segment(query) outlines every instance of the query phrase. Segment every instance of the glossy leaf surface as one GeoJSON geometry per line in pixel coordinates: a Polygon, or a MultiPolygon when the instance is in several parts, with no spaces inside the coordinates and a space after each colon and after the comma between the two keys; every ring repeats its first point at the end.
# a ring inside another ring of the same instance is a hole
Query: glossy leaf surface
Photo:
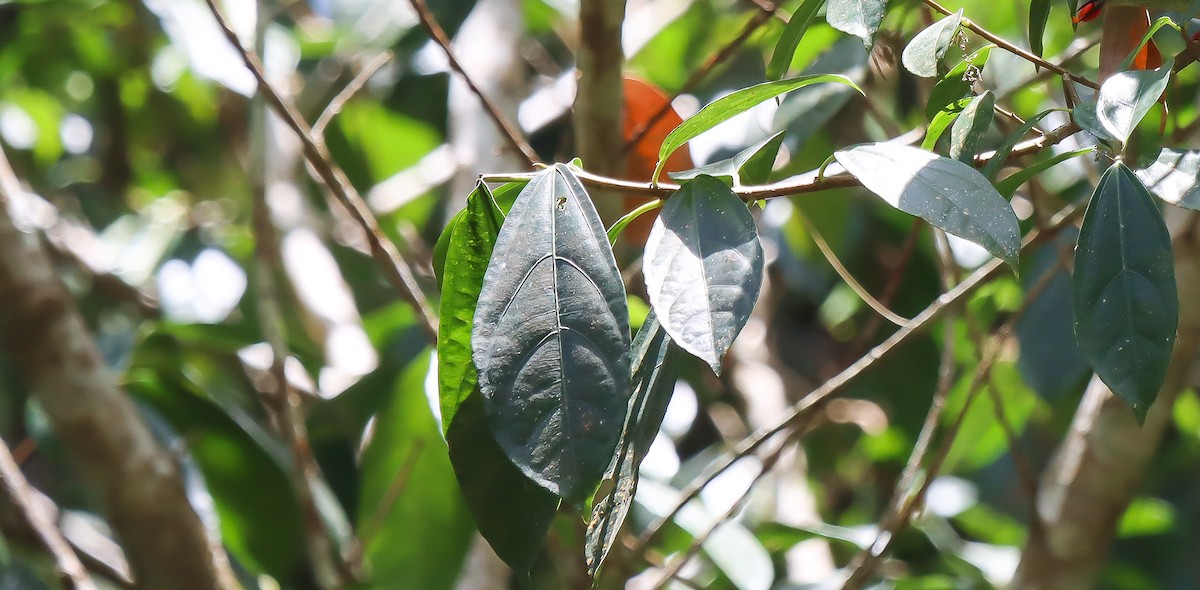
{"type": "Polygon", "coordinates": [[[1120,163],[1115,163],[1102,176],[1083,219],[1074,258],[1073,295],[1075,334],[1082,353],[1099,377],[1143,419],[1163,382],[1173,346],[1178,320],[1178,303],[1170,236],[1154,200],[1132,171],[1120,163]]]}
{"type": "Polygon", "coordinates": [[[829,0],[827,10],[826,19],[829,25],[838,30],[859,38],[867,49],[873,47],[876,34],[882,21],[886,5],[886,0],[829,0]]]}
{"type": "Polygon", "coordinates": [[[1145,70],[1122,72],[1115,74],[1103,83],[1097,97],[1096,110],[1097,118],[1105,130],[1122,143],[1127,142],[1138,124],[1157,102],[1165,90],[1170,77],[1173,60],[1169,60],[1156,70],[1145,70]]]}
{"type": "Polygon", "coordinates": [[[1196,186],[1200,178],[1200,151],[1192,150],[1183,151],[1163,148],[1153,164],[1136,172],[1138,177],[1152,193],[1170,204],[1195,210],[1200,210],[1200,187],[1196,186]]]}
{"type": "Polygon", "coordinates": [[[951,139],[949,154],[951,158],[958,159],[970,164],[982,138],[989,129],[994,116],[995,96],[989,90],[972,99],[955,122],[951,130],[951,139]]]}
{"type": "Polygon", "coordinates": [[[870,144],[835,153],[835,158],[869,190],[897,209],[922,218],[931,224],[959,237],[976,243],[1014,267],[1020,251],[1020,235],[1017,218],[1010,205],[978,171],[963,163],[912,147],[892,144],[870,144]]]}
{"type": "Polygon", "coordinates": [[[486,273],[472,332],[473,358],[478,369],[479,383],[496,440],[514,464],[539,485],[576,504],[588,497],[605,471],[617,442],[630,392],[629,325],[624,288],[603,226],[582,185],[567,166],[559,164],[540,173],[519,195],[499,235],[492,259],[486,273]]]}
{"type": "Polygon", "coordinates": [[[763,268],[763,252],[754,220],[746,206],[724,183],[710,176],[700,176],[686,184],[668,199],[652,230],[646,247],[643,270],[650,302],[665,330],[680,347],[709,364],[715,372],[720,372],[720,360],[746,323],[760,292],[763,268]]]}
{"type": "Polygon", "coordinates": [[[962,18],[963,12],[961,8],[959,11],[938,21],[914,36],[902,53],[902,62],[905,68],[915,75],[923,77],[936,77],[938,73],[938,66],[958,31],[962,18]]]}
{"type": "Polygon", "coordinates": [[[784,132],[778,132],[748,147],[730,158],[689,170],[670,174],[671,179],[678,181],[692,179],[704,174],[711,176],[730,178],[735,186],[746,184],[761,184],[767,182],[784,136],[784,132]]]}
{"type": "Polygon", "coordinates": [[[489,429],[481,395],[477,392],[464,400],[447,434],[450,458],[467,506],[480,533],[500,558],[520,577],[526,577],[539,553],[559,505],[559,498],[528,478],[508,460],[489,429]]]}

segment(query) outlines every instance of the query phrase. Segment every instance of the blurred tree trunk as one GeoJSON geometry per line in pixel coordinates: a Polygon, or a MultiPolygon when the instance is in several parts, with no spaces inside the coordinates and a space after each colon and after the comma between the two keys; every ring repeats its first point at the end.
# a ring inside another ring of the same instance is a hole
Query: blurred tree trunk
{"type": "MultiPolygon", "coordinates": [[[[588,171],[611,176],[624,176],[625,151],[622,116],[622,73],[623,61],[622,30],[626,0],[580,0],[579,39],[576,62],[579,78],[574,105],[574,127],[576,151],[588,171]]],[[[606,224],[614,222],[621,215],[621,204],[614,194],[603,194],[596,190],[593,200],[600,215],[606,224]]]]}
{"type": "Polygon", "coordinates": [[[95,494],[125,553],[139,588],[205,589],[238,587],[223,549],[207,532],[188,500],[177,464],[169,453],[159,445],[101,357],[76,306],[55,274],[55,268],[34,231],[18,229],[11,211],[22,203],[24,192],[5,160],[0,154],[0,302],[0,341],[30,392],[48,417],[56,436],[95,494]]]}
{"type": "Polygon", "coordinates": [[[1093,375],[1067,435],[1043,474],[1036,503],[1037,512],[1011,588],[1031,590],[1068,590],[1093,588],[1112,548],[1119,519],[1140,487],[1141,481],[1172,415],[1172,406],[1178,394],[1188,386],[1187,377],[1197,366],[1197,344],[1200,340],[1200,309],[1192,303],[1200,300],[1200,238],[1196,215],[1168,208],[1170,214],[1180,213],[1178,221],[1168,216],[1173,236],[1180,307],[1179,332],[1167,378],[1143,425],[1138,425],[1130,408],[1093,375]]]}

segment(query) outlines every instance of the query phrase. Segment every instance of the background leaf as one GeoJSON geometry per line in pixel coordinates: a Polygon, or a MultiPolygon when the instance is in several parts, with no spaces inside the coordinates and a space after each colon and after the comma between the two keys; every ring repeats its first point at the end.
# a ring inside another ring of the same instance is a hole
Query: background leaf
{"type": "Polygon", "coordinates": [[[499,235],[475,316],[472,339],[480,386],[496,440],[523,473],[550,491],[577,504],[589,496],[605,471],[617,442],[629,395],[629,323],[623,284],[604,229],[584,189],[567,166],[559,164],[542,172],[521,192],[499,235]]]}
{"type": "Polygon", "coordinates": [[[1028,35],[1031,52],[1040,57],[1042,56],[1044,47],[1044,40],[1045,30],[1053,0],[1031,0],[1029,10],[1028,31],[1028,35]]]}
{"type": "Polygon", "coordinates": [[[705,106],[695,115],[685,121],[665,138],[660,149],[658,164],[652,178],[657,178],[667,160],[674,151],[693,138],[738,114],[745,112],[763,101],[812,84],[827,82],[837,82],[861,91],[851,80],[843,76],[834,74],[818,74],[771,82],[763,83],[736,91],[705,106]]]}
{"type": "Polygon", "coordinates": [[[787,72],[796,51],[816,14],[825,3],[825,0],[804,0],[800,6],[794,11],[774,49],[766,70],[766,79],[771,80],[780,80],[787,72]]]}
{"type": "Polygon", "coordinates": [[[646,246],[643,270],[651,304],[664,328],[680,347],[709,364],[719,374],[721,359],[749,318],[760,291],[763,271],[763,253],[754,221],[746,206],[725,184],[710,176],[700,176],[686,184],[668,199],[652,230],[646,246]]]}
{"type": "Polygon", "coordinates": [[[870,144],[835,153],[836,159],[869,190],[897,209],[922,218],[931,224],[959,237],[976,243],[1015,268],[1020,249],[1020,233],[1016,216],[1011,207],[982,174],[966,164],[912,147],[892,144],[870,144]]]}
{"type": "Polygon", "coordinates": [[[1178,318],[1178,304],[1170,236],[1153,199],[1138,179],[1124,164],[1117,162],[1110,167],[1101,178],[1083,219],[1075,255],[1073,294],[1076,339],[1084,356],[1100,378],[1143,419],[1163,382],[1173,346],[1178,318]]]}
{"type": "Polygon", "coordinates": [[[913,37],[902,53],[902,62],[905,68],[917,76],[926,77],[936,77],[938,73],[938,66],[957,33],[962,20],[963,10],[959,11],[940,20],[931,25],[913,37]]]}
{"type": "Polygon", "coordinates": [[[828,24],[836,29],[861,39],[868,50],[872,48],[875,40],[875,36],[882,21],[885,10],[886,0],[829,0],[826,17],[828,24]]]}

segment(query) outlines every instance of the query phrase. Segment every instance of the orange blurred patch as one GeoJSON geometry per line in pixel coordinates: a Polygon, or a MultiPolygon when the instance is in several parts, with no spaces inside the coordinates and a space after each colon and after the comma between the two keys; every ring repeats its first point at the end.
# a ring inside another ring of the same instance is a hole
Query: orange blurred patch
{"type": "MultiPolygon", "coordinates": [[[[659,88],[638,78],[627,75],[623,79],[624,105],[624,138],[627,143],[640,134],[640,139],[629,148],[625,177],[629,180],[649,182],[656,166],[660,147],[666,136],[684,121],[670,105],[670,98],[659,88]]],[[[686,170],[693,167],[689,147],[685,144],[670,156],[658,180],[663,181],[668,180],[666,173],[686,170]]],[[[629,242],[640,245],[644,244],[654,218],[653,212],[640,217],[628,226],[623,234],[629,242]]],[[[629,211],[649,201],[643,196],[627,195],[624,200],[625,211],[629,211]]]]}

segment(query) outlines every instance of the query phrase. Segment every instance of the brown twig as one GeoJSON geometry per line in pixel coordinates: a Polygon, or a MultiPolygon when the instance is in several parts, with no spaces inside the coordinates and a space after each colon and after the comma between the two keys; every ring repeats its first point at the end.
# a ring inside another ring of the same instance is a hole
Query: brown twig
{"type": "Polygon", "coordinates": [[[74,590],[95,590],[97,587],[71,547],[48,514],[40,506],[32,488],[20,470],[5,442],[0,438],[0,500],[6,500],[14,506],[35,534],[40,545],[52,556],[55,566],[55,572],[63,587],[74,590]]]}
{"type": "Polygon", "coordinates": [[[205,1],[228,41],[240,55],[243,62],[257,80],[258,89],[269,105],[299,137],[306,158],[323,184],[350,213],[355,222],[366,234],[372,256],[394,288],[416,311],[429,342],[436,342],[437,326],[436,315],[409,268],[393,244],[387,239],[371,211],[340,168],[334,162],[327,150],[315,141],[310,127],[305,123],[296,110],[267,80],[262,64],[257,55],[242,46],[237,35],[229,25],[214,0],[205,1]]]}
{"type": "Polygon", "coordinates": [[[449,37],[437,22],[424,0],[409,0],[410,4],[416,12],[422,25],[433,41],[440,47],[447,58],[450,66],[465,82],[487,111],[493,122],[502,132],[510,146],[527,160],[531,167],[541,161],[536,152],[523,137],[517,129],[504,115],[496,104],[485,95],[463,68],[453,51],[449,37]]]}
{"type": "Polygon", "coordinates": [[[324,133],[327,126],[343,109],[348,101],[362,89],[376,72],[393,59],[394,55],[390,50],[376,56],[364,65],[357,75],[340,91],[331,100],[314,123],[311,131],[312,135],[323,143],[324,133]]]}
{"type": "MultiPolygon", "coordinates": [[[[1013,44],[989,31],[967,18],[962,18],[962,26],[999,47],[1038,66],[1054,72],[1062,76],[1068,76],[1082,84],[1094,89],[1099,89],[1098,84],[1080,76],[1076,75],[1060,66],[1035,55],[1013,44]]],[[[948,16],[955,13],[932,0],[923,0],[925,4],[934,10],[948,16]]]]}
{"type": "MultiPolygon", "coordinates": [[[[766,185],[744,185],[733,189],[734,193],[744,200],[751,201],[819,192],[832,189],[860,186],[861,182],[847,174],[821,176],[815,170],[766,185]]],[[[664,198],[669,196],[681,188],[679,184],[664,182],[652,183],[623,180],[575,169],[575,174],[585,185],[627,193],[664,198]]],[[[1071,121],[1043,135],[1017,144],[1007,157],[1013,158],[1036,153],[1060,142],[1082,130],[1071,121]]],[[[526,182],[533,178],[534,173],[518,173],[514,174],[482,174],[480,179],[489,183],[526,182]]],[[[996,154],[995,150],[974,156],[975,167],[985,166],[996,154]]]]}

